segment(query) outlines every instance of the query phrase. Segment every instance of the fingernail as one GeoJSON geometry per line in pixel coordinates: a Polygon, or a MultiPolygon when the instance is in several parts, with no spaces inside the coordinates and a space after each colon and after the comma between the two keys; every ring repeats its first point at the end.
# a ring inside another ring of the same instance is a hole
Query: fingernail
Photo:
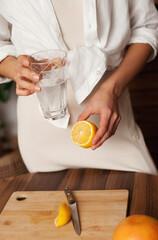
{"type": "Polygon", "coordinates": [[[35,89],[36,92],[37,90],[39,92],[41,90],[39,86],[35,86],[34,90],[35,89]]]}
{"type": "Polygon", "coordinates": [[[39,80],[39,76],[37,75],[33,75],[33,79],[35,80],[39,80]]]}
{"type": "Polygon", "coordinates": [[[90,148],[93,150],[95,150],[95,147],[93,146],[90,148]]]}
{"type": "Polygon", "coordinates": [[[29,60],[25,59],[24,62],[24,64],[29,66],[29,60]]]}

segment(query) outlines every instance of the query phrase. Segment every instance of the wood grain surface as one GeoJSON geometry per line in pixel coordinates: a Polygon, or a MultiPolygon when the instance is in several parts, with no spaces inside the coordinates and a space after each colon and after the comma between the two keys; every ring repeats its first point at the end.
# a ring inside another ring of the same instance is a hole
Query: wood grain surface
{"type": "MultiPolygon", "coordinates": [[[[0,239],[7,240],[14,240],[21,239],[25,240],[32,239],[36,240],[51,239],[67,240],[72,239],[78,239],[78,237],[74,230],[72,221],[62,227],[56,228],[54,224],[54,220],[58,214],[60,205],[67,200],[64,191],[27,191],[23,192],[14,192],[0,215],[0,239]]],[[[80,191],[72,191],[77,201],[81,225],[81,233],[80,238],[83,240],[97,240],[95,239],[104,240],[112,239],[114,230],[120,221],[126,217],[127,204],[128,194],[128,190],[91,190],[85,191],[78,190],[80,191]]]]}
{"type": "Polygon", "coordinates": [[[0,213],[10,197],[13,192],[18,191],[42,191],[63,190],[65,186],[69,187],[73,190],[104,190],[125,189],[129,190],[129,195],[128,208],[127,215],[136,214],[146,214],[158,218],[158,176],[156,176],[140,173],[117,171],[113,171],[94,169],[71,169],[63,171],[48,173],[40,173],[28,174],[2,180],[0,180],[0,213]]]}

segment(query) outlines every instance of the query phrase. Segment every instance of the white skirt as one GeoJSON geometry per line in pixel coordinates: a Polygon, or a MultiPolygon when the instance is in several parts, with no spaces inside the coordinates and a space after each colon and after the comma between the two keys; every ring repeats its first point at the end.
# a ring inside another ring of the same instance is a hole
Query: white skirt
{"type": "MultiPolygon", "coordinates": [[[[69,168],[90,168],[109,169],[129,171],[149,173],[152,174],[157,174],[157,170],[144,142],[143,136],[139,128],[135,123],[132,110],[128,89],[125,89],[119,100],[119,109],[121,117],[121,120],[115,133],[112,137],[105,141],[102,146],[95,150],[82,148],[74,144],[71,140],[70,134],[72,126],[76,122],[79,115],[83,110],[91,97],[97,89],[102,84],[101,80],[98,84],[82,104],[78,105],[74,97],[70,82],[69,80],[67,85],[68,95],[68,106],[70,114],[70,121],[67,129],[63,129],[55,127],[42,116],[39,109],[38,99],[36,94],[24,97],[18,97],[18,106],[17,110],[18,114],[18,133],[19,147],[26,166],[30,172],[38,172],[57,171],[69,168]]],[[[98,126],[99,126],[100,115],[93,115],[88,119],[93,122],[98,126]]],[[[106,73],[107,78],[111,75],[111,71],[106,73]]]]}

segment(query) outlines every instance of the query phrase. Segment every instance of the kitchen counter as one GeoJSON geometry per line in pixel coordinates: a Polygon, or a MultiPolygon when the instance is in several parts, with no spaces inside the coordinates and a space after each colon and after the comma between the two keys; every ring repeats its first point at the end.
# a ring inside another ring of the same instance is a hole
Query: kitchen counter
{"type": "Polygon", "coordinates": [[[16,177],[0,180],[0,213],[10,197],[13,192],[18,191],[44,191],[63,190],[65,186],[69,187],[73,190],[101,190],[108,189],[106,190],[119,189],[126,189],[129,191],[129,195],[127,215],[140,214],[144,214],[149,215],[153,217],[158,218],[158,176],[148,175],[149,174],[131,172],[115,171],[95,169],[71,169],[63,171],[46,173],[37,173],[21,175],[16,177]]]}

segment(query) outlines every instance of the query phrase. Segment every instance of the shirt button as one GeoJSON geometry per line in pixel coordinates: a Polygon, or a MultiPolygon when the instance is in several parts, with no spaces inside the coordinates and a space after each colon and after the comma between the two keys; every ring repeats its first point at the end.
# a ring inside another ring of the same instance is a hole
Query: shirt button
{"type": "Polygon", "coordinates": [[[99,71],[98,69],[96,72],[97,75],[100,75],[101,73],[100,69],[99,71]]]}
{"type": "Polygon", "coordinates": [[[139,140],[139,136],[135,134],[135,135],[132,136],[134,141],[138,141],[139,140]]]}
{"type": "Polygon", "coordinates": [[[61,37],[61,33],[59,31],[57,34],[58,39],[59,38],[61,37]]]}

